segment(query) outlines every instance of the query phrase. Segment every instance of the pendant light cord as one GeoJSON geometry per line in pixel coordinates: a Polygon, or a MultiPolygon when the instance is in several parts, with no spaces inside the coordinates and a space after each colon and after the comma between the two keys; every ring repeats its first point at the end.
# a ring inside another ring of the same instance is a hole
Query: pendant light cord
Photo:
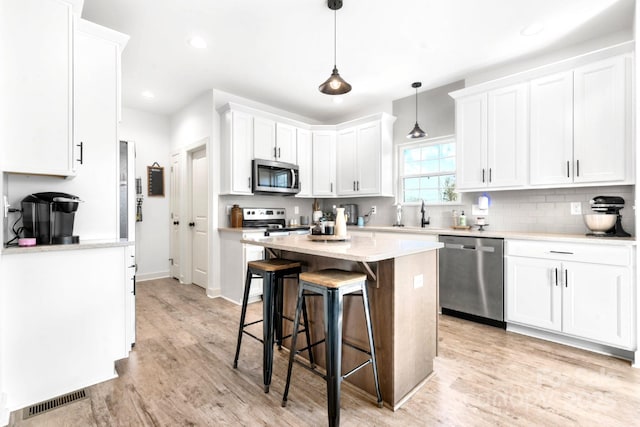
{"type": "Polygon", "coordinates": [[[418,100],[417,96],[418,88],[416,88],[416,95],[415,99],[416,109],[416,124],[418,123],[417,119],[418,115],[418,100]]]}
{"type": "Polygon", "coordinates": [[[337,9],[334,9],[334,69],[338,67],[336,67],[337,61],[337,9]]]}

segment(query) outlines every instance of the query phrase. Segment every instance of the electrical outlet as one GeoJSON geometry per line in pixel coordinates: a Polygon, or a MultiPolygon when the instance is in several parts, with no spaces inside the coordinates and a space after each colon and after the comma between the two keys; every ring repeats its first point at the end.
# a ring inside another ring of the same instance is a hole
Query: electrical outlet
{"type": "Polygon", "coordinates": [[[414,276],[413,283],[414,290],[415,289],[423,287],[424,283],[424,278],[422,274],[421,274],[414,276]]]}
{"type": "Polygon", "coordinates": [[[571,205],[571,215],[580,215],[582,214],[581,209],[581,203],[579,202],[572,202],[571,205]]]}
{"type": "Polygon", "coordinates": [[[4,218],[7,218],[8,216],[9,209],[10,205],[8,201],[8,197],[5,195],[3,196],[4,202],[4,218]]]}
{"type": "Polygon", "coordinates": [[[371,214],[375,214],[377,213],[377,209],[375,205],[371,207],[371,214]]]}
{"type": "Polygon", "coordinates": [[[294,206],[294,214],[297,215],[299,214],[299,206],[294,206]]]}

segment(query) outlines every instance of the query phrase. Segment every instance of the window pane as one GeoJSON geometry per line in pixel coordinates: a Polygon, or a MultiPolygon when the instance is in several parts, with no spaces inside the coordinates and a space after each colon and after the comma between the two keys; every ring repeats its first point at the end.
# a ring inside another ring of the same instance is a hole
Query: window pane
{"type": "Polygon", "coordinates": [[[455,175],[445,175],[439,177],[440,181],[440,186],[442,197],[442,201],[448,202],[457,200],[457,194],[455,191],[455,175]]]}
{"type": "Polygon", "coordinates": [[[442,159],[440,162],[440,171],[444,172],[455,171],[456,169],[455,162],[455,158],[445,158],[447,159],[442,159]]]}
{"type": "Polygon", "coordinates": [[[421,173],[430,173],[428,174],[440,172],[439,171],[439,161],[437,160],[423,160],[422,163],[421,173]]]}
{"type": "Polygon", "coordinates": [[[408,175],[410,174],[412,175],[421,173],[420,172],[420,163],[418,162],[405,162],[403,173],[408,175]]]}
{"type": "Polygon", "coordinates": [[[438,177],[423,177],[421,178],[420,179],[420,188],[423,189],[437,189],[439,184],[438,177]]]}
{"type": "Polygon", "coordinates": [[[448,157],[455,156],[455,143],[450,143],[446,144],[442,144],[440,145],[441,149],[441,157],[448,157]]]}
{"type": "Polygon", "coordinates": [[[420,187],[420,178],[405,178],[404,181],[404,186],[405,190],[419,189],[420,187]]]}
{"type": "Polygon", "coordinates": [[[404,152],[404,161],[407,162],[415,161],[420,160],[420,152],[421,152],[420,148],[416,148],[412,149],[405,149],[404,152]]]}
{"type": "Polygon", "coordinates": [[[415,202],[419,201],[419,194],[420,194],[418,190],[406,190],[405,193],[404,198],[404,202],[415,202]]]}
{"type": "Polygon", "coordinates": [[[421,190],[420,195],[423,200],[428,203],[440,202],[439,193],[437,189],[432,189],[434,190],[421,190]]]}
{"type": "Polygon", "coordinates": [[[437,160],[439,157],[439,146],[437,145],[431,145],[433,146],[428,146],[423,148],[422,153],[422,159],[425,160],[437,160]]]}

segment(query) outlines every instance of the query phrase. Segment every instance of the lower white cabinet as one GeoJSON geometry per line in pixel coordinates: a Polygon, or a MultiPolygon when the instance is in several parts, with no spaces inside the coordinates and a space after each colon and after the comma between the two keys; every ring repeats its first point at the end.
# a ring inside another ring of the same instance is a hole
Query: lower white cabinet
{"type": "Polygon", "coordinates": [[[506,321],[559,333],[586,340],[625,349],[635,349],[634,302],[634,291],[632,277],[632,247],[583,244],[564,244],[552,242],[537,242],[507,241],[506,260],[506,321]]]}
{"type": "Polygon", "coordinates": [[[27,253],[3,254],[0,269],[4,306],[1,314],[4,327],[4,388],[7,394],[7,407],[13,410],[116,377],[114,362],[127,356],[130,346],[126,339],[125,262],[126,246],[96,248],[37,251],[27,253]]]}
{"type": "Polygon", "coordinates": [[[135,253],[135,246],[127,246],[124,255],[125,274],[124,281],[125,311],[125,321],[126,333],[125,342],[126,350],[129,350],[135,344],[136,336],[136,322],[135,318],[136,312],[135,306],[136,290],[136,273],[137,267],[135,253]]]}
{"type": "MultiPolygon", "coordinates": [[[[220,230],[221,247],[225,248],[221,255],[221,265],[225,267],[221,271],[222,276],[221,281],[221,296],[237,304],[242,303],[247,266],[248,261],[264,259],[264,249],[260,246],[244,244],[239,241],[243,238],[254,238],[264,236],[264,231],[248,232],[220,230]]],[[[249,302],[254,302],[260,299],[262,292],[262,279],[254,279],[252,282],[249,302]]]]}

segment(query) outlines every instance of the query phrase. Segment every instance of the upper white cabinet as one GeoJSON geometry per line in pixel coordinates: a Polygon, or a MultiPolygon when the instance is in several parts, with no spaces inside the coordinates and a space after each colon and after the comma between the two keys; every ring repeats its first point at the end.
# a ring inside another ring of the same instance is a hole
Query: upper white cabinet
{"type": "Polygon", "coordinates": [[[273,120],[256,116],[254,118],[254,158],[280,161],[295,164],[297,164],[296,151],[296,128],[293,126],[277,122],[273,120]]]}
{"type": "Polygon", "coordinates": [[[533,80],[531,84],[531,184],[536,185],[579,183],[622,182],[632,180],[633,168],[630,161],[629,110],[629,57],[620,56],[601,61],[561,73],[533,80]]]}
{"type": "Polygon", "coordinates": [[[308,130],[298,128],[296,131],[297,135],[297,158],[299,169],[300,191],[296,196],[301,197],[312,197],[312,170],[313,166],[312,147],[312,133],[308,130]]]}
{"type": "Polygon", "coordinates": [[[527,173],[526,169],[528,93],[526,84],[520,84],[477,94],[456,98],[456,128],[459,162],[457,180],[459,189],[480,189],[488,187],[518,187],[526,184],[527,173]]]}
{"type": "Polygon", "coordinates": [[[395,118],[383,113],[379,118],[365,123],[347,127],[337,132],[337,144],[339,151],[336,158],[337,176],[337,196],[359,196],[392,195],[392,177],[393,163],[392,152],[393,148],[392,137],[392,125],[395,118]]]}
{"type": "Polygon", "coordinates": [[[223,116],[221,121],[222,125],[221,152],[222,159],[221,178],[221,194],[252,194],[252,185],[251,181],[252,177],[251,162],[253,158],[254,141],[253,116],[245,112],[233,110],[227,106],[222,111],[223,116]]]}
{"type": "Polygon", "coordinates": [[[324,131],[312,131],[312,157],[313,161],[312,174],[312,192],[314,197],[336,197],[336,132],[332,130],[324,131]]]}
{"type": "Polygon", "coordinates": [[[617,347],[630,349],[635,347],[634,306],[635,292],[632,277],[632,247],[598,245],[564,244],[548,242],[507,241],[506,263],[506,318],[507,322],[546,330],[617,347]]]}
{"type": "Polygon", "coordinates": [[[3,0],[3,12],[0,18],[0,41],[3,53],[0,91],[2,95],[1,121],[2,137],[0,167],[7,172],[68,176],[74,174],[76,166],[72,130],[73,44],[73,26],[72,5],[68,2],[57,0],[3,0]]]}
{"type": "Polygon", "coordinates": [[[118,117],[120,53],[127,41],[127,36],[83,20],[77,20],[74,38],[75,57],[74,64],[74,139],[81,149],[77,156],[83,165],[78,170],[74,179],[66,183],[66,191],[79,196],[84,202],[82,208],[83,215],[76,217],[75,227],[79,230],[92,230],[85,237],[100,239],[117,238],[118,222],[117,206],[118,202],[118,162],[119,156],[118,117]]]}
{"type": "Polygon", "coordinates": [[[482,189],[488,187],[499,189],[546,187],[558,187],[570,185],[623,184],[634,182],[633,150],[631,140],[631,76],[632,56],[627,54],[585,64],[584,58],[571,69],[546,75],[542,69],[450,93],[456,99],[456,129],[458,145],[458,189],[465,191],[482,189]],[[499,87],[503,80],[505,87],[499,87]]]}

